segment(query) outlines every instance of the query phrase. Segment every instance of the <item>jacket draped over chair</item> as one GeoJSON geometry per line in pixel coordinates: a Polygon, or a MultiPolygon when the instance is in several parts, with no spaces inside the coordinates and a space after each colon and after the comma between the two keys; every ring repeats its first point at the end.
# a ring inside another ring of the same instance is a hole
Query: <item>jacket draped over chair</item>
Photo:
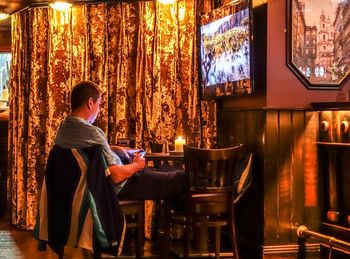
{"type": "Polygon", "coordinates": [[[65,246],[80,247],[96,252],[103,252],[115,255],[120,255],[123,244],[125,232],[125,221],[124,216],[119,206],[117,194],[106,163],[99,146],[81,149],[66,149],[54,146],[49,155],[42,187],[37,222],[34,231],[34,237],[40,240],[45,241],[55,250],[60,249],[65,246]]]}

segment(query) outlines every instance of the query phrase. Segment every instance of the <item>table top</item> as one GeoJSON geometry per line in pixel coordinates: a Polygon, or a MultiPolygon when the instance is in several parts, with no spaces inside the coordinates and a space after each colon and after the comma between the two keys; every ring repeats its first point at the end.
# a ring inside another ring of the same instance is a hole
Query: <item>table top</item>
{"type": "Polygon", "coordinates": [[[147,160],[181,160],[185,157],[184,156],[183,152],[172,152],[172,151],[168,153],[146,153],[145,158],[147,160]]]}

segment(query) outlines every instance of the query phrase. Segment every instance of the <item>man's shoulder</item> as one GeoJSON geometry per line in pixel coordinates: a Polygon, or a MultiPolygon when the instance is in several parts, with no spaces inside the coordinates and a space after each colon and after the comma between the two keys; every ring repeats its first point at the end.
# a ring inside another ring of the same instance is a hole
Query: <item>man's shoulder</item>
{"type": "Polygon", "coordinates": [[[62,123],[67,124],[76,124],[89,126],[93,126],[92,124],[82,118],[79,117],[69,116],[65,118],[62,122],[62,123]]]}
{"type": "Polygon", "coordinates": [[[100,128],[81,118],[77,117],[66,117],[61,123],[61,127],[66,127],[70,128],[74,127],[78,127],[79,129],[84,128],[90,130],[101,132],[103,132],[100,128]]]}
{"type": "Polygon", "coordinates": [[[58,129],[54,143],[62,147],[66,148],[70,148],[83,147],[90,146],[94,144],[99,144],[103,143],[104,135],[102,131],[97,127],[88,122],[84,122],[83,119],[79,119],[67,117],[62,122],[58,129]]]}

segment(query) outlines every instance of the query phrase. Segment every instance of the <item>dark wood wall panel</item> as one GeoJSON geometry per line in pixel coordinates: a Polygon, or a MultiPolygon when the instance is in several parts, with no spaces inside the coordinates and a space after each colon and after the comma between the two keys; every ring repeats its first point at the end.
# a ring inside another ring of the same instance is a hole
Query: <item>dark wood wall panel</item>
{"type": "Polygon", "coordinates": [[[277,177],[278,181],[278,190],[277,205],[278,209],[277,213],[278,217],[278,236],[281,243],[287,243],[291,241],[291,231],[290,224],[291,226],[292,205],[291,201],[292,191],[292,155],[293,149],[292,142],[294,137],[293,133],[292,116],[292,112],[288,111],[280,111],[279,114],[279,131],[278,140],[279,144],[278,157],[278,173],[277,177]]]}
{"type": "Polygon", "coordinates": [[[266,153],[265,176],[264,186],[265,194],[265,200],[268,199],[265,203],[265,226],[264,230],[265,244],[270,244],[274,243],[277,237],[278,221],[278,206],[277,202],[278,192],[277,186],[278,186],[278,155],[278,150],[279,130],[278,119],[278,112],[268,113],[267,119],[266,134],[266,153]]]}
{"type": "Polygon", "coordinates": [[[240,251],[244,251],[240,258],[258,258],[261,253],[261,245],[263,241],[263,227],[264,223],[263,208],[263,194],[264,156],[265,128],[265,111],[261,110],[247,110],[245,111],[220,111],[218,115],[219,122],[218,127],[219,136],[218,141],[219,146],[223,147],[235,145],[243,143],[243,152],[254,152],[253,163],[253,183],[249,192],[236,207],[236,221],[238,224],[238,231],[240,251]]]}
{"type": "Polygon", "coordinates": [[[226,146],[239,144],[244,142],[245,146],[244,149],[247,151],[254,149],[260,148],[261,149],[263,145],[265,118],[265,112],[262,110],[254,110],[236,111],[224,110],[219,112],[218,117],[218,128],[219,136],[218,140],[219,146],[226,146]]]}
{"type": "Polygon", "coordinates": [[[297,238],[295,229],[298,224],[305,224],[309,226],[313,226],[316,231],[319,226],[314,222],[319,222],[319,203],[317,197],[318,180],[317,177],[317,147],[316,142],[318,122],[317,113],[304,111],[292,110],[269,110],[267,113],[266,148],[267,152],[266,156],[265,191],[265,201],[264,206],[266,214],[265,220],[266,224],[265,229],[265,245],[277,245],[296,244],[297,238]]]}
{"type": "MultiPolygon", "coordinates": [[[[303,211],[304,207],[304,202],[303,204],[305,193],[304,188],[300,188],[304,186],[303,153],[304,136],[305,122],[306,120],[304,111],[294,111],[292,116],[293,134],[293,138],[292,142],[293,148],[293,156],[292,171],[295,174],[292,174],[293,180],[293,197],[291,206],[297,213],[292,214],[292,222],[297,222],[302,223],[304,219],[303,211]],[[294,126],[299,124],[299,127],[294,126]]],[[[296,235],[295,234],[294,230],[292,234],[296,235]]]]}
{"type": "Polygon", "coordinates": [[[318,151],[316,143],[317,141],[319,121],[318,120],[318,112],[307,111],[305,114],[305,120],[306,126],[303,135],[304,139],[302,148],[303,156],[303,170],[304,178],[303,187],[298,189],[304,190],[304,198],[303,202],[304,204],[302,212],[303,219],[301,223],[305,224],[313,230],[318,231],[320,226],[320,214],[322,202],[320,199],[320,179],[318,173],[318,151]]]}
{"type": "Polygon", "coordinates": [[[261,234],[261,245],[264,251],[265,247],[276,249],[283,253],[283,249],[289,249],[292,245],[297,249],[296,225],[306,224],[317,231],[320,220],[318,194],[317,159],[317,147],[316,140],[317,136],[318,120],[317,112],[313,112],[301,110],[261,110],[221,110],[218,114],[218,142],[220,146],[234,145],[242,143],[246,151],[253,152],[255,160],[253,176],[254,176],[254,187],[250,199],[254,200],[255,211],[247,209],[251,214],[246,213],[239,224],[252,228],[251,221],[260,222],[260,230],[255,230],[256,234],[261,234]],[[245,224],[244,220],[250,222],[245,224]]]}
{"type": "Polygon", "coordinates": [[[0,52],[5,51],[11,51],[11,32],[9,31],[0,31],[0,52]]]}

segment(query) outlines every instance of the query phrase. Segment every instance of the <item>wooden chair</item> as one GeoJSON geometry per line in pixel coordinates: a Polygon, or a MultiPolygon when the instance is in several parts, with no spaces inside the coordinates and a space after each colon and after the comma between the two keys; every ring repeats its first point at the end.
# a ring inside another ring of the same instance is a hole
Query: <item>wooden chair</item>
{"type": "Polygon", "coordinates": [[[149,142],[150,144],[151,152],[154,153],[162,153],[163,149],[163,144],[161,143],[159,143],[151,141],[149,142]]]}
{"type": "Polygon", "coordinates": [[[170,224],[181,224],[185,225],[184,234],[185,232],[184,243],[184,258],[188,258],[190,250],[190,234],[192,226],[198,226],[215,229],[215,254],[216,258],[220,258],[221,227],[225,226],[229,226],[231,235],[231,240],[235,258],[238,258],[234,221],[234,201],[235,197],[234,184],[235,181],[234,176],[237,162],[241,146],[237,146],[223,149],[200,149],[184,146],[184,152],[185,170],[188,177],[188,190],[186,200],[186,207],[184,217],[179,217],[179,213],[173,211],[169,213],[169,224],[167,229],[168,242],[169,240],[169,234],[170,224]]]}

